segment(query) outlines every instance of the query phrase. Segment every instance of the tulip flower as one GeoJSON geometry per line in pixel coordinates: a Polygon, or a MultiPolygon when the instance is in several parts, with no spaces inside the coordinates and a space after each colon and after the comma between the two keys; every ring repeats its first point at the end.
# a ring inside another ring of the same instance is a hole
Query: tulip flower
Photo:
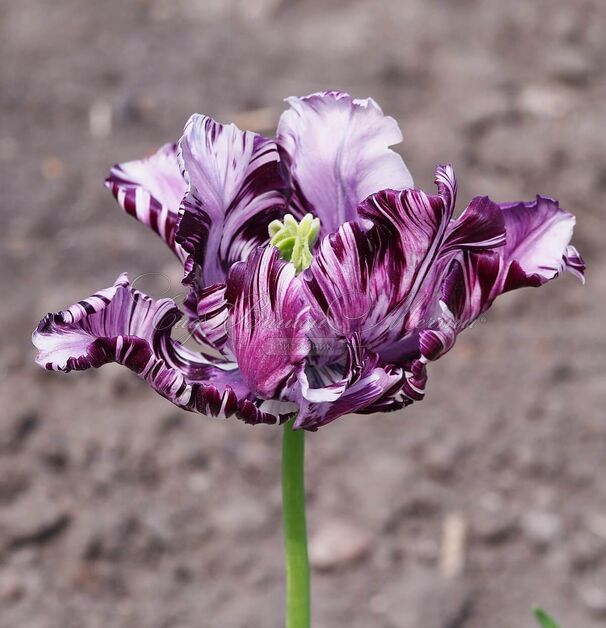
{"type": "MultiPolygon", "coordinates": [[[[346,414],[395,411],[424,398],[428,364],[450,351],[460,333],[482,315],[500,294],[518,288],[543,285],[567,270],[582,279],[585,266],[571,241],[575,219],[554,200],[540,196],[529,202],[497,203],[484,196],[475,198],[456,215],[457,185],[452,166],[437,166],[433,194],[415,188],[403,159],[390,148],[403,138],[396,122],[371,99],[359,100],[336,91],[288,99],[290,108],[281,115],[275,140],[197,115],[191,116],[178,143],[166,145],[149,158],[114,166],[105,183],[123,209],[161,237],[182,266],[187,294],[180,308],[172,299],[153,299],[134,288],[123,274],[114,284],[41,321],[33,337],[40,366],[61,371],[82,370],[112,362],[126,366],[179,408],[215,417],[235,417],[251,424],[285,424],[285,520],[287,536],[295,526],[290,552],[301,550],[290,571],[299,575],[299,592],[307,579],[302,482],[302,430],[313,431],[346,414]],[[182,318],[198,349],[194,350],[173,338],[171,331],[182,318]]],[[[305,601],[288,615],[305,616],[305,601]]]]}

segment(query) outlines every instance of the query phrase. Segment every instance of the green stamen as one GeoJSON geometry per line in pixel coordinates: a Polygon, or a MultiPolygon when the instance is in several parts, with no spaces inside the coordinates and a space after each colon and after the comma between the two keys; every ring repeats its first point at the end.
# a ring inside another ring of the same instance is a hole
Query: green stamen
{"type": "Polygon", "coordinates": [[[294,264],[297,274],[310,267],[313,257],[311,251],[318,238],[320,229],[320,220],[307,213],[299,223],[292,215],[286,214],[283,222],[276,220],[269,224],[270,243],[279,249],[283,258],[294,264]]]}

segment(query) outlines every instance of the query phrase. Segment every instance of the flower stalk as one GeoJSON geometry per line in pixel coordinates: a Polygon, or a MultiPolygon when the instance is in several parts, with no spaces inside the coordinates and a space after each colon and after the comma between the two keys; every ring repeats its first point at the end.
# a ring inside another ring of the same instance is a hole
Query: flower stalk
{"type": "Polygon", "coordinates": [[[304,430],[293,430],[295,416],[284,425],[283,432],[282,461],[282,498],[286,577],[286,628],[309,628],[311,611],[310,594],[310,574],[308,557],[305,506],[304,471],[304,430]]]}

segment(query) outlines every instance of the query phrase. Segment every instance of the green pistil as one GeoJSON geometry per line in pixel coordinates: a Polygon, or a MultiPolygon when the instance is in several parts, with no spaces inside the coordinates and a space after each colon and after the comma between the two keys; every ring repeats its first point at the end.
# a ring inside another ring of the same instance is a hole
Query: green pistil
{"type": "Polygon", "coordinates": [[[279,249],[283,258],[294,264],[297,274],[310,267],[313,257],[311,251],[318,238],[320,229],[320,220],[307,213],[299,223],[292,215],[286,214],[283,221],[275,220],[269,224],[270,243],[279,249]]]}

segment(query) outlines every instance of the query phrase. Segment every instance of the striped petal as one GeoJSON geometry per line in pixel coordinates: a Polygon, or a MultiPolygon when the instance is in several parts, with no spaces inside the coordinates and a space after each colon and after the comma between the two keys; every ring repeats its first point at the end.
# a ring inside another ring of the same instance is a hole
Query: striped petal
{"type": "Polygon", "coordinates": [[[281,218],[285,211],[286,184],[283,178],[276,143],[253,132],[243,132],[234,125],[222,125],[208,117],[196,114],[189,119],[179,144],[179,157],[182,170],[189,187],[182,206],[182,215],[178,225],[177,240],[188,254],[185,282],[197,288],[225,281],[226,273],[234,262],[245,260],[255,247],[268,241],[268,225],[272,220],[281,218]]]}
{"type": "Polygon", "coordinates": [[[558,202],[550,198],[538,196],[535,201],[504,204],[500,206],[504,217],[507,233],[507,242],[501,256],[502,271],[500,277],[504,284],[497,289],[503,292],[525,286],[540,286],[568,269],[582,279],[585,267],[582,259],[574,247],[569,248],[575,223],[575,216],[559,207],[558,202]]]}
{"type": "Polygon", "coordinates": [[[408,371],[396,366],[386,363],[375,353],[367,350],[361,345],[359,334],[354,334],[347,342],[346,359],[342,367],[312,367],[300,374],[300,396],[298,400],[299,412],[294,428],[314,430],[346,414],[396,410],[415,401],[423,398],[426,377],[424,366],[417,361],[408,371]]]}
{"type": "Polygon", "coordinates": [[[575,276],[583,283],[585,282],[584,271],[585,273],[586,266],[584,261],[577,249],[573,246],[569,245],[564,253],[563,258],[566,270],[575,276]]]}
{"type": "MultiPolygon", "coordinates": [[[[311,303],[314,320],[321,320],[323,315],[327,323],[321,330],[321,336],[349,337],[358,332],[366,348],[377,352],[384,360],[404,366],[420,356],[419,331],[434,328],[434,322],[442,320],[441,288],[452,260],[463,251],[478,251],[503,246],[505,241],[505,224],[500,208],[486,198],[475,198],[457,220],[452,219],[456,197],[456,182],[451,166],[439,166],[436,173],[438,195],[430,196],[419,190],[384,190],[372,195],[359,206],[360,215],[367,220],[367,224],[346,223],[334,234],[324,239],[311,267],[304,275],[306,294],[311,303]]],[[[335,359],[330,353],[325,360],[335,359]]]]}
{"type": "Polygon", "coordinates": [[[385,188],[405,189],[412,186],[412,178],[401,157],[388,147],[402,141],[400,129],[393,118],[384,116],[376,102],[371,99],[354,99],[342,92],[323,92],[300,98],[292,97],[287,100],[291,108],[282,114],[278,127],[277,140],[285,156],[294,191],[290,210],[299,218],[308,212],[320,217],[323,235],[336,231],[341,224],[358,219],[357,205],[372,193],[385,188]]]}
{"type": "Polygon", "coordinates": [[[505,246],[491,251],[476,251],[469,249],[461,252],[451,261],[440,290],[440,315],[436,317],[434,327],[420,332],[420,347],[425,360],[435,360],[446,352],[454,345],[457,334],[470,325],[491,306],[497,296],[507,291],[524,287],[538,287],[553,279],[567,269],[584,282],[585,263],[577,250],[570,244],[575,220],[573,215],[560,208],[557,202],[548,198],[538,197],[534,202],[503,204],[500,208],[507,233],[505,246]]]}
{"type": "Polygon", "coordinates": [[[65,372],[95,368],[111,362],[122,364],[136,373],[160,394],[181,408],[219,417],[226,417],[240,412],[254,398],[233,365],[224,364],[222,368],[209,363],[200,355],[192,352],[171,338],[171,332],[181,315],[172,299],[154,300],[131,287],[126,276],[122,274],[112,287],[105,289],[59,313],[49,314],[41,321],[33,335],[33,341],[38,350],[36,361],[43,368],[65,372]]]}
{"type": "Polygon", "coordinates": [[[360,214],[370,221],[370,226],[350,222],[341,226],[336,233],[324,239],[309,270],[304,274],[305,288],[308,298],[314,305],[312,312],[316,320],[326,317],[328,326],[323,330],[325,334],[349,337],[354,333],[359,333],[365,345],[376,352],[402,335],[401,323],[437,259],[450,219],[450,209],[440,196],[430,197],[419,190],[408,189],[403,191],[387,190],[372,195],[360,205],[360,214]]]}
{"type": "Polygon", "coordinates": [[[451,221],[441,253],[442,255],[448,251],[456,249],[475,250],[490,249],[504,246],[506,242],[506,228],[504,218],[498,205],[486,197],[475,197],[457,220],[451,221]]]}
{"type": "Polygon", "coordinates": [[[214,284],[201,290],[196,308],[196,316],[190,319],[189,328],[193,336],[200,344],[208,346],[223,354],[229,361],[234,359],[227,345],[228,337],[228,330],[229,308],[225,296],[226,284],[214,284]]]}
{"type": "Polygon", "coordinates": [[[445,300],[461,319],[459,326],[467,325],[488,308],[497,296],[510,290],[525,287],[538,287],[555,278],[567,270],[584,281],[585,264],[577,250],[570,244],[575,222],[574,216],[561,208],[555,200],[540,196],[533,202],[504,204],[500,206],[507,231],[506,245],[490,254],[486,252],[478,253],[468,252],[455,268],[450,269],[449,283],[444,290],[445,300]],[[458,292],[453,285],[459,285],[458,292]],[[457,274],[461,279],[455,281],[457,274]]]}
{"type": "Polygon", "coordinates": [[[475,252],[484,254],[488,260],[494,252],[504,246],[506,239],[505,223],[499,206],[486,197],[475,197],[457,220],[451,220],[439,255],[432,267],[421,289],[411,304],[405,319],[403,341],[397,342],[383,352],[384,358],[398,361],[398,354],[405,359],[409,358],[411,340],[416,337],[423,359],[436,359],[432,356],[440,355],[451,347],[455,340],[457,323],[444,295],[453,280],[448,278],[451,267],[454,261],[475,252]]]}
{"type": "Polygon", "coordinates": [[[272,247],[256,249],[248,260],[233,266],[227,279],[225,297],[229,305],[228,331],[230,348],[238,363],[243,379],[254,393],[262,399],[288,399],[288,393],[300,371],[309,352],[308,329],[308,308],[305,304],[299,279],[295,275],[294,266],[281,259],[278,249],[272,247]]]}
{"type": "Polygon", "coordinates": [[[105,183],[124,211],[156,232],[177,255],[181,260],[185,259],[185,253],[175,241],[175,237],[179,213],[179,206],[185,194],[187,187],[180,170],[177,158],[177,148],[175,144],[166,144],[153,155],[145,159],[118,164],[112,167],[105,183]]]}

